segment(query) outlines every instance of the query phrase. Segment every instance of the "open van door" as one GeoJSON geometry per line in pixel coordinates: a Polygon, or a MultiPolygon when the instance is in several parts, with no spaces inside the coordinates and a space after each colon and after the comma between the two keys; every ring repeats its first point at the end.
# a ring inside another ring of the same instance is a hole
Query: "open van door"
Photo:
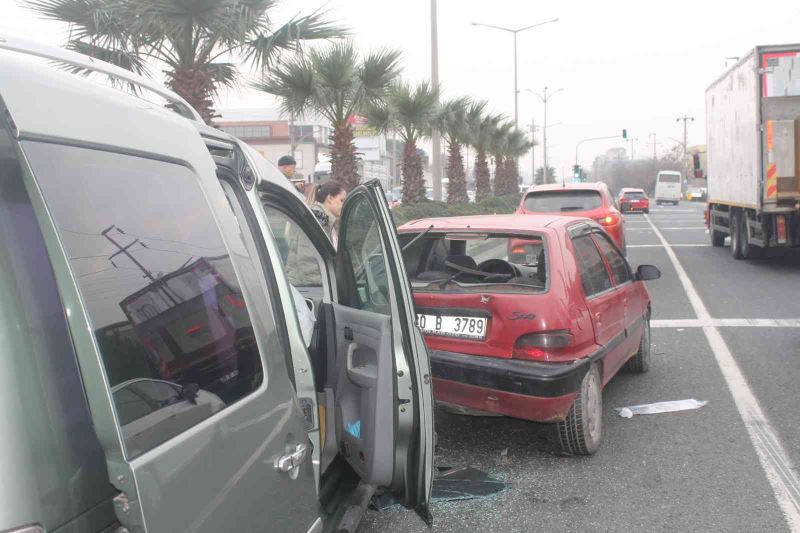
{"type": "Polygon", "coordinates": [[[430,365],[423,338],[415,323],[414,305],[394,224],[379,181],[373,180],[352,190],[344,203],[340,222],[336,268],[338,303],[333,304],[336,340],[335,427],[341,453],[365,483],[392,488],[406,506],[414,509],[427,523],[431,521],[429,507],[433,468],[434,427],[430,365]]]}

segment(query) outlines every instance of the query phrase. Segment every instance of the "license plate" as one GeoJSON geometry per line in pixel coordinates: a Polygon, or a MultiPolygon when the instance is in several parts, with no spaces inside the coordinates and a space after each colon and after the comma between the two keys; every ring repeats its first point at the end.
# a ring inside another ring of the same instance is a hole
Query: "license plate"
{"type": "Polygon", "coordinates": [[[485,339],[487,326],[487,319],[480,317],[452,316],[446,315],[417,314],[417,325],[424,334],[462,338],[478,339],[480,340],[485,339]]]}

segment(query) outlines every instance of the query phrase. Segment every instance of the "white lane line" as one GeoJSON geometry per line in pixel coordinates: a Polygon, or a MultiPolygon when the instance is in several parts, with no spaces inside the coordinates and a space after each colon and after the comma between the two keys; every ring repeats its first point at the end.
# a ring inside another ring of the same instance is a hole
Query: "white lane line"
{"type": "Polygon", "coordinates": [[[710,319],[673,319],[651,320],[651,327],[656,328],[674,328],[735,327],[739,328],[744,327],[771,328],[800,328],[800,319],[710,319]]]}
{"type": "Polygon", "coordinates": [[[674,226],[670,227],[661,227],[657,229],[664,230],[697,230],[701,229],[703,230],[708,229],[704,226],[674,226]]]}
{"type": "MultiPolygon", "coordinates": [[[[702,328],[744,424],[760,462],[790,529],[793,533],[800,533],[800,481],[792,463],[770,422],[766,416],[719,330],[716,326],[710,325],[702,328]]],[[[654,231],[664,247],[675,269],[698,319],[703,320],[711,320],[711,316],[673,250],[659,230],[651,223],[654,231]]]]}
{"type": "MultiPolygon", "coordinates": [[[[662,248],[665,246],[662,244],[644,244],[634,245],[628,244],[627,248],[662,248]]],[[[697,244],[688,243],[684,244],[671,244],[672,247],[711,247],[711,244],[697,244]]]]}

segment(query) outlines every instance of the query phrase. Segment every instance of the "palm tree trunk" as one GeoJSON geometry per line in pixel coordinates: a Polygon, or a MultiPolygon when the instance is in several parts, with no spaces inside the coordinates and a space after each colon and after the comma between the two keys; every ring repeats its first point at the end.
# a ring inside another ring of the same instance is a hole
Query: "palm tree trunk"
{"type": "Polygon", "coordinates": [[[199,67],[185,67],[167,73],[168,78],[167,83],[170,88],[188,102],[200,115],[206,124],[213,125],[213,119],[219,116],[214,110],[212,97],[214,86],[212,77],[206,70],[199,67]]]}
{"type": "Polygon", "coordinates": [[[448,158],[447,175],[448,179],[447,200],[447,204],[467,203],[468,201],[466,182],[466,177],[460,143],[456,142],[448,142],[448,158]]]}
{"type": "Polygon", "coordinates": [[[515,193],[518,188],[516,181],[516,174],[514,166],[514,160],[508,157],[498,158],[497,171],[495,182],[495,196],[502,196],[515,193]]]}
{"type": "Polygon", "coordinates": [[[416,142],[406,142],[404,148],[402,174],[403,179],[402,190],[402,201],[404,205],[409,205],[417,203],[425,199],[425,185],[422,168],[421,159],[416,146],[416,142]]]}
{"type": "Polygon", "coordinates": [[[348,192],[360,184],[360,176],[358,172],[356,152],[352,127],[348,123],[335,127],[331,135],[332,146],[331,151],[331,178],[338,181],[343,184],[348,192]]]}
{"type": "Polygon", "coordinates": [[[501,196],[503,191],[506,171],[505,170],[505,159],[501,156],[495,156],[495,172],[494,179],[492,183],[492,189],[495,196],[501,196]]]}
{"type": "Polygon", "coordinates": [[[491,196],[491,192],[490,173],[487,159],[485,151],[479,149],[476,154],[475,163],[476,198],[476,201],[480,201],[491,196]]]}

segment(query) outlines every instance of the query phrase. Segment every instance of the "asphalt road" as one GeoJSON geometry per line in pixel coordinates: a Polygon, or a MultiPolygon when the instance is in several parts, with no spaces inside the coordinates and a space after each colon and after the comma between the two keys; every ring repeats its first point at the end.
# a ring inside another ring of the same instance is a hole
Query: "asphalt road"
{"type": "MultiPolygon", "coordinates": [[[[436,410],[436,426],[439,442],[435,464],[442,466],[472,466],[508,483],[505,491],[489,498],[433,503],[434,531],[448,532],[485,531],[800,531],[800,489],[796,465],[800,464],[800,258],[793,256],[746,262],[732,260],[728,248],[711,248],[703,225],[701,204],[684,203],[676,207],[654,207],[649,215],[626,215],[628,258],[634,268],[640,264],[654,264],[662,270],[662,279],[648,283],[653,305],[653,356],[651,370],[643,375],[619,374],[604,390],[604,443],[592,458],[560,457],[552,426],[504,418],[459,416],[436,410]],[[709,402],[695,411],[620,418],[613,408],[645,403],[692,398],[709,402]],[[774,319],[793,319],[782,323],[774,319]]],[[[369,511],[358,531],[423,532],[428,528],[411,512],[396,506],[384,511],[369,511]]]]}

